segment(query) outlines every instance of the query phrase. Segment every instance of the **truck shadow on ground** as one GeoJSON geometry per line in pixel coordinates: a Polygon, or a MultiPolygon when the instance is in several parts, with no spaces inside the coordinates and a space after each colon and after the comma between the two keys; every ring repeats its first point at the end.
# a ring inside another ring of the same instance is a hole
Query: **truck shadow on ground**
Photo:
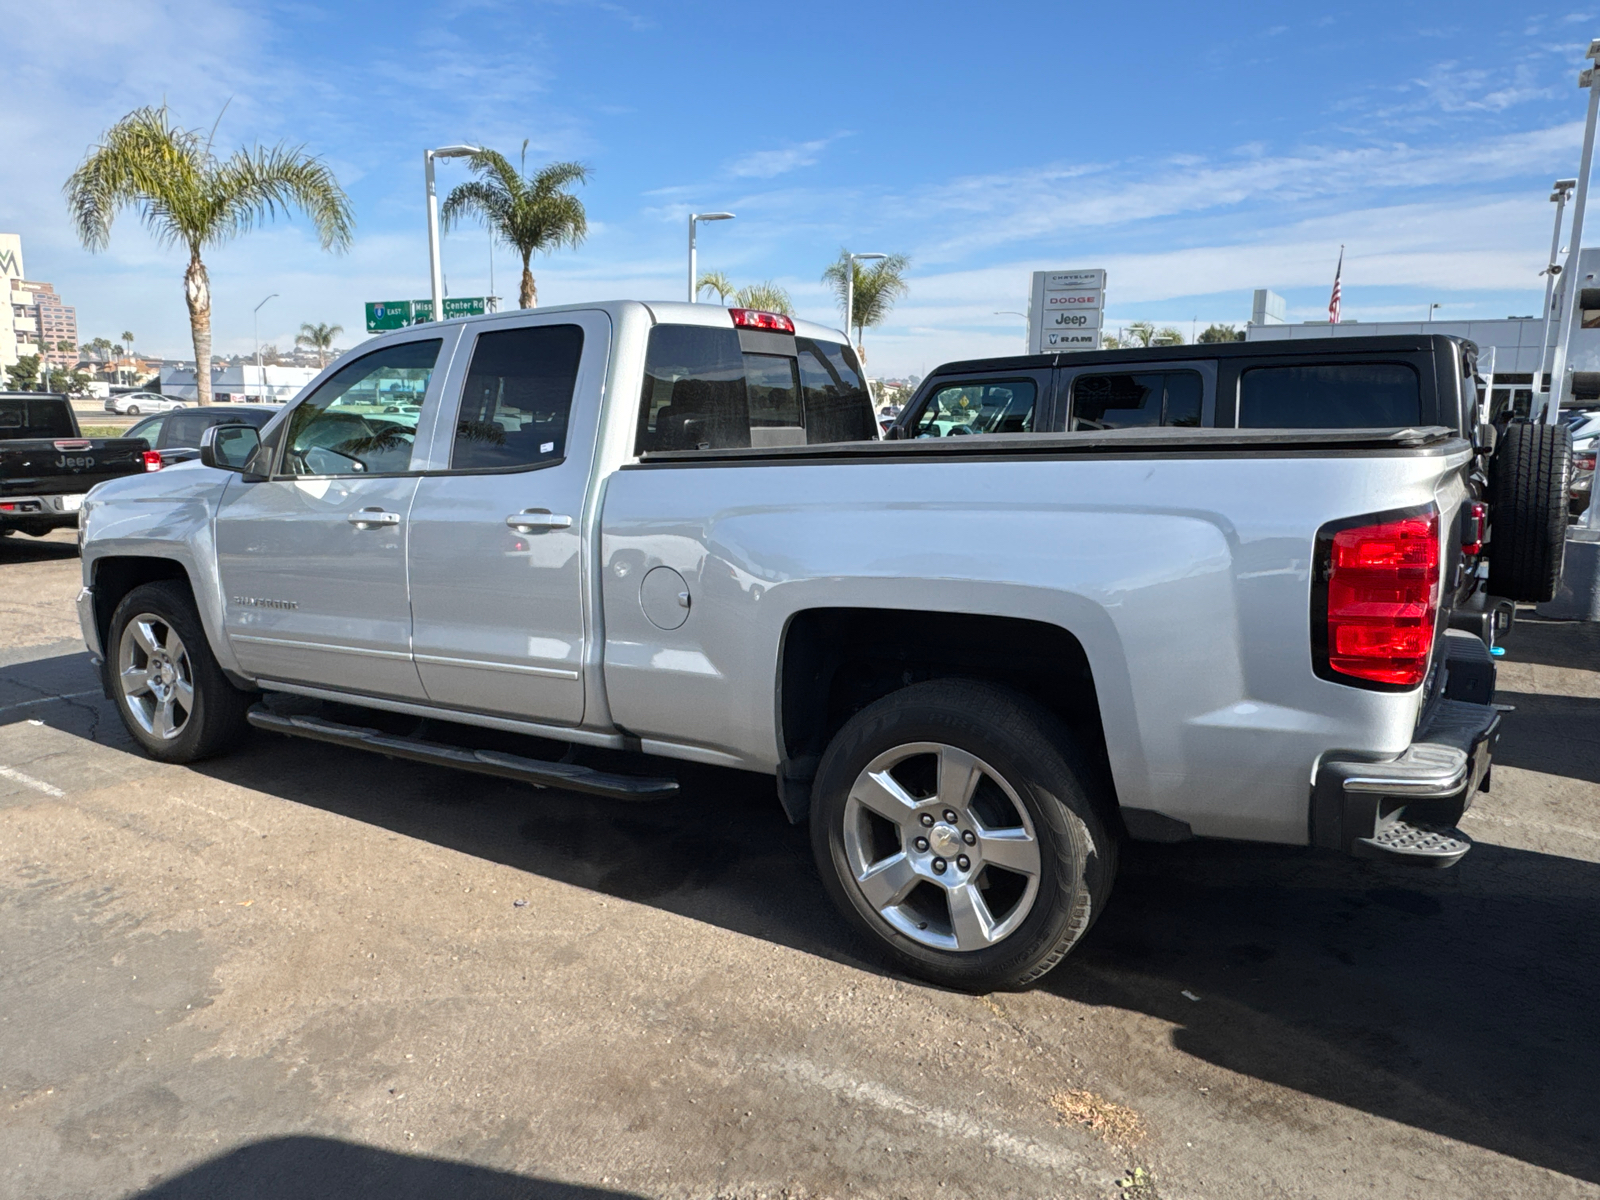
{"type": "Polygon", "coordinates": [[[408,1155],[324,1137],[295,1136],[273,1138],[249,1144],[207,1161],[136,1195],[135,1200],[354,1200],[631,1200],[636,1194],[549,1181],[453,1161],[408,1155]]]}
{"type": "Polygon", "coordinates": [[[14,534],[9,536],[0,537],[0,567],[15,563],[27,563],[78,558],[76,540],[38,539],[14,534]]]}
{"type": "MultiPolygon", "coordinates": [[[[1481,843],[1454,872],[1422,872],[1293,848],[1197,842],[1171,846],[1131,845],[1107,912],[1074,956],[1041,985],[1046,994],[1148,1014],[1173,1023],[1176,1047],[1245,1078],[1214,1089],[1209,1099],[1242,1120],[1309,1121],[1292,1092],[1303,1093],[1599,1183],[1600,1143],[1594,1138],[1595,1081],[1600,1078],[1600,864],[1481,843]]],[[[259,733],[237,755],[193,768],[201,774],[483,858],[870,970],[883,971],[829,906],[812,865],[806,830],[786,823],[768,777],[676,764],[684,790],[674,801],[630,805],[555,792],[259,733]]],[[[121,748],[127,741],[110,703],[91,698],[0,713],[0,724],[28,717],[121,748]]],[[[95,686],[85,655],[11,665],[0,677],[31,695],[46,687],[65,693],[95,686]]],[[[1504,762],[1526,754],[1533,723],[1511,720],[1502,741],[1504,762]]],[[[1138,1064],[1129,1064],[1130,1091],[1140,1088],[1138,1064]]]]}

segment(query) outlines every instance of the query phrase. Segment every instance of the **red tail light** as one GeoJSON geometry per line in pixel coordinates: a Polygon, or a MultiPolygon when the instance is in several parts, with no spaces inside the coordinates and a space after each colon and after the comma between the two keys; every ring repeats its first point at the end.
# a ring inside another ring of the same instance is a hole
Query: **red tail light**
{"type": "Polygon", "coordinates": [[[145,450],[143,454],[144,467],[147,472],[158,471],[162,469],[163,463],[159,452],[152,450],[145,450]]]}
{"type": "Polygon", "coordinates": [[[735,327],[774,331],[793,334],[795,330],[793,321],[785,315],[746,308],[729,308],[735,327]]]}
{"type": "Polygon", "coordinates": [[[1593,450],[1588,451],[1578,451],[1573,454],[1573,470],[1596,470],[1597,452],[1593,450]]]}
{"type": "Polygon", "coordinates": [[[1441,558],[1439,513],[1431,508],[1426,512],[1341,528],[1325,529],[1319,539],[1322,579],[1315,606],[1325,610],[1324,622],[1314,622],[1318,675],[1347,682],[1359,680],[1393,689],[1413,688],[1425,679],[1432,650],[1440,598],[1441,558]]]}

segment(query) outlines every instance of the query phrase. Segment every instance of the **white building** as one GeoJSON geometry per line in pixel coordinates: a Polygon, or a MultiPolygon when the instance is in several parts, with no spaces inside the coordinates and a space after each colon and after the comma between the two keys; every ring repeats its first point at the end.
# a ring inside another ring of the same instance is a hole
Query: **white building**
{"type": "MultiPolygon", "coordinates": [[[[318,368],[268,365],[258,368],[252,363],[212,369],[212,391],[215,402],[246,401],[260,401],[283,403],[293,399],[318,373],[318,368]]],[[[192,400],[198,398],[195,373],[192,367],[167,366],[160,371],[160,387],[163,395],[192,400]]]]}

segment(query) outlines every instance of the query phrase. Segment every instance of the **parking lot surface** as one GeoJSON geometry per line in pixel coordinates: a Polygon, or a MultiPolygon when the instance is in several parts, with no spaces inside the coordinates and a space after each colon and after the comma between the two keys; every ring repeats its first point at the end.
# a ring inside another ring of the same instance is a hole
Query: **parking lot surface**
{"type": "Polygon", "coordinates": [[[79,569],[71,535],[0,540],[0,1192],[5,1197],[1005,1197],[1600,1196],[1600,627],[1522,622],[1511,636],[1499,694],[1508,714],[1490,792],[1463,821],[1478,844],[1455,872],[1423,873],[1300,850],[1225,843],[1130,847],[1109,909],[1078,952],[1032,992],[968,997],[893,976],[866,955],[822,896],[803,830],[785,823],[767,778],[690,768],[681,799],[649,806],[588,799],[258,733],[240,754],[194,768],[157,765],[134,751],[79,642],[72,606],[79,569]]]}

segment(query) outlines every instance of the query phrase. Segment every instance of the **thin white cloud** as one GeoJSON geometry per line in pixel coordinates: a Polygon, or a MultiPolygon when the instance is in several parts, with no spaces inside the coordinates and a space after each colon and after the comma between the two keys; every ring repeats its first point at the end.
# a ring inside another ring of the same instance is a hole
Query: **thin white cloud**
{"type": "Polygon", "coordinates": [[[755,151],[731,161],[726,168],[726,173],[736,178],[748,178],[769,179],[817,162],[823,150],[842,134],[776,149],[755,151]]]}

